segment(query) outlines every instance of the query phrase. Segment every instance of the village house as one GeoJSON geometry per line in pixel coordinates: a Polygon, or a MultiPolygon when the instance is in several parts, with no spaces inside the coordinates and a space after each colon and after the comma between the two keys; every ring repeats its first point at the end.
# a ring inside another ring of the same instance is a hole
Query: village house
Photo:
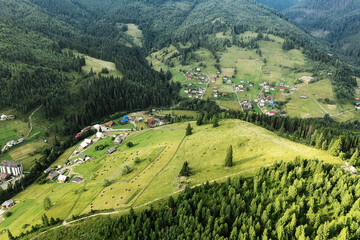
{"type": "Polygon", "coordinates": [[[61,183],[65,183],[69,178],[68,176],[64,175],[59,175],[58,177],[58,181],[61,183]]]}
{"type": "Polygon", "coordinates": [[[11,200],[7,200],[3,203],[2,203],[1,207],[2,205],[2,209],[6,210],[10,208],[15,205],[15,202],[14,201],[10,199],[11,200]]]}
{"type": "Polygon", "coordinates": [[[2,173],[1,176],[2,179],[6,180],[10,178],[10,174],[4,173],[2,173]]]}
{"type": "Polygon", "coordinates": [[[101,127],[101,125],[97,124],[96,124],[91,127],[91,128],[97,131],[100,131],[101,127]]]}
{"type": "Polygon", "coordinates": [[[276,112],[274,111],[270,111],[269,110],[268,115],[271,116],[275,115],[276,112]]]}
{"type": "Polygon", "coordinates": [[[45,174],[47,174],[52,171],[53,168],[50,167],[45,170],[44,171],[45,174]]]}
{"type": "Polygon", "coordinates": [[[355,104],[355,108],[359,110],[360,108],[360,103],[355,103],[354,106],[355,104]]]}
{"type": "Polygon", "coordinates": [[[280,89],[279,87],[280,91],[284,91],[285,89],[285,87],[280,87],[280,89]]]}
{"type": "Polygon", "coordinates": [[[16,143],[14,140],[12,140],[8,142],[7,141],[6,146],[11,147],[17,144],[16,143]]]}
{"type": "Polygon", "coordinates": [[[0,120],[4,120],[2,121],[7,120],[8,116],[3,114],[3,115],[0,116],[0,120]]]}
{"type": "Polygon", "coordinates": [[[301,99],[307,99],[309,97],[305,96],[300,96],[301,99]]]}
{"type": "Polygon", "coordinates": [[[153,118],[149,118],[147,121],[147,125],[150,127],[154,127],[156,123],[156,120],[153,118]]]}
{"type": "Polygon", "coordinates": [[[218,97],[218,93],[215,93],[214,96],[216,99],[218,97]]]}
{"type": "Polygon", "coordinates": [[[83,180],[82,179],[81,177],[76,177],[74,178],[73,178],[72,182],[77,183],[78,183],[83,180]]]}
{"type": "Polygon", "coordinates": [[[56,172],[51,172],[48,176],[48,180],[52,181],[58,178],[59,174],[60,176],[59,172],[55,171],[56,172]]]}
{"type": "Polygon", "coordinates": [[[87,148],[91,143],[92,145],[92,140],[90,139],[84,139],[84,140],[80,145],[81,148],[83,149],[87,148]]]}
{"type": "Polygon", "coordinates": [[[87,156],[83,154],[79,154],[78,157],[78,159],[84,161],[86,157],[87,156]]]}
{"type": "Polygon", "coordinates": [[[226,83],[230,85],[231,83],[232,85],[232,81],[231,80],[227,80],[227,82],[226,83]]]}
{"type": "Polygon", "coordinates": [[[113,147],[111,148],[106,152],[109,154],[111,154],[115,152],[117,150],[113,147]]]}
{"type": "Polygon", "coordinates": [[[101,132],[97,132],[96,134],[96,138],[101,139],[103,137],[103,133],[101,132]]]}
{"type": "Polygon", "coordinates": [[[144,118],[143,117],[139,117],[138,119],[137,117],[137,121],[138,123],[144,120],[144,118]]]}
{"type": "Polygon", "coordinates": [[[118,135],[115,137],[114,144],[119,144],[123,142],[125,140],[119,135],[118,135]]]}
{"type": "Polygon", "coordinates": [[[4,160],[0,165],[1,172],[3,175],[3,173],[15,176],[18,176],[22,174],[23,173],[23,169],[22,164],[21,162],[13,161],[4,160]]]}

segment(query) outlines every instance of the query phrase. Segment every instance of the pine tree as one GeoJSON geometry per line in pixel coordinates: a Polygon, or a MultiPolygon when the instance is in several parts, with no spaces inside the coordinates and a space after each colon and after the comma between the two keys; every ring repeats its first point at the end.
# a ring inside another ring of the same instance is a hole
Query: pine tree
{"type": "Polygon", "coordinates": [[[171,195],[168,200],[168,204],[167,204],[170,209],[171,209],[175,208],[176,204],[175,205],[175,200],[174,199],[171,195]]]}
{"type": "Polygon", "coordinates": [[[214,128],[219,126],[218,119],[216,115],[213,117],[213,126],[214,128]]]}
{"type": "Polygon", "coordinates": [[[322,150],[327,150],[327,140],[325,140],[322,144],[322,150]]]}
{"type": "Polygon", "coordinates": [[[10,240],[14,240],[15,239],[11,233],[9,229],[7,232],[8,232],[8,239],[10,240]]]}
{"type": "Polygon", "coordinates": [[[189,123],[186,129],[186,136],[192,135],[192,128],[190,124],[191,123],[189,123]]]}
{"type": "Polygon", "coordinates": [[[336,140],[332,145],[329,150],[331,155],[336,156],[338,156],[341,150],[342,146],[342,142],[341,138],[340,138],[336,140]]]}
{"type": "Polygon", "coordinates": [[[357,147],[356,150],[352,156],[349,162],[349,164],[353,166],[357,166],[358,164],[359,152],[357,147]]]}
{"type": "Polygon", "coordinates": [[[233,154],[232,145],[230,145],[230,146],[227,153],[225,161],[225,167],[232,167],[233,163],[233,154]]]}
{"type": "Polygon", "coordinates": [[[187,161],[185,161],[181,170],[179,174],[179,176],[190,176],[190,169],[189,165],[187,161]]]}

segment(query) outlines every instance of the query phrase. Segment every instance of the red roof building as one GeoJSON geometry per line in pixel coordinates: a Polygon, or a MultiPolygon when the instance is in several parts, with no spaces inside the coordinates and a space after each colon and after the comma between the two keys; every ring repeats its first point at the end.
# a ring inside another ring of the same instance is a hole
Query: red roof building
{"type": "Polygon", "coordinates": [[[269,115],[273,115],[277,112],[274,111],[269,111],[269,115]]]}
{"type": "Polygon", "coordinates": [[[10,175],[6,173],[2,173],[1,176],[1,178],[5,180],[9,178],[10,176],[10,175]]]}
{"type": "Polygon", "coordinates": [[[111,120],[108,124],[110,127],[115,126],[115,123],[112,121],[111,120]]]}
{"type": "Polygon", "coordinates": [[[285,89],[285,87],[280,87],[280,91],[284,91],[285,89]]]}
{"type": "Polygon", "coordinates": [[[359,98],[355,98],[356,101],[359,101],[359,98]]]}
{"type": "Polygon", "coordinates": [[[222,93],[222,96],[227,96],[229,94],[225,93],[222,93]]]}
{"type": "Polygon", "coordinates": [[[322,101],[326,100],[324,99],[326,98],[321,98],[322,101]]]}
{"type": "Polygon", "coordinates": [[[75,137],[79,137],[81,134],[81,132],[80,132],[76,134],[75,137]]]}

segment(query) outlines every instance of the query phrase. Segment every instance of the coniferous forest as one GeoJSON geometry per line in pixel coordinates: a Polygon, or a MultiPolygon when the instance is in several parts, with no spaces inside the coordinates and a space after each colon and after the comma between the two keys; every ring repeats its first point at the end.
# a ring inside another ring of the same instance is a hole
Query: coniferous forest
{"type": "Polygon", "coordinates": [[[50,237],[58,239],[191,239],[326,239],[360,239],[360,230],[358,220],[360,208],[360,200],[354,200],[360,197],[360,183],[358,178],[344,172],[341,168],[331,166],[315,160],[296,159],[289,163],[281,162],[268,168],[263,168],[252,178],[230,178],[224,183],[207,183],[192,189],[188,188],[180,195],[170,198],[157,210],[150,208],[135,214],[131,208],[130,214],[119,217],[103,217],[89,220],[76,226],[56,229],[39,237],[39,239],[46,239],[50,237]]]}

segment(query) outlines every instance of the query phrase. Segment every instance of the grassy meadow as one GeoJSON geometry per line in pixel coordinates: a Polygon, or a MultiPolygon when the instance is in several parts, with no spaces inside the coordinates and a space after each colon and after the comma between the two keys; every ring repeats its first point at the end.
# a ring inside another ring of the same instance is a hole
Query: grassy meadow
{"type": "MultiPolygon", "coordinates": [[[[218,128],[214,128],[210,125],[198,126],[191,122],[194,129],[192,135],[185,137],[185,128],[187,123],[174,124],[152,129],[135,132],[131,132],[125,143],[118,145],[117,151],[110,155],[104,153],[111,145],[104,150],[97,152],[92,149],[95,145],[86,150],[88,154],[94,157],[89,161],[73,167],[72,175],[82,176],[84,180],[81,184],[69,183],[64,184],[52,183],[39,185],[35,184],[18,195],[14,199],[18,204],[10,211],[14,213],[0,224],[0,229],[10,229],[13,234],[17,235],[22,231],[30,228],[32,224],[41,223],[41,214],[46,213],[48,217],[71,219],[72,215],[86,214],[92,210],[125,209],[131,206],[140,206],[156,199],[160,199],[181,190],[187,185],[192,186],[211,180],[225,181],[227,177],[237,175],[250,176],[263,167],[278,161],[291,161],[297,156],[308,158],[317,158],[331,164],[342,164],[341,160],[332,156],[326,152],[319,150],[282,138],[271,132],[249,123],[237,120],[222,120],[218,128]],[[231,143],[233,147],[234,166],[230,168],[224,168],[224,162],[226,151],[231,143]],[[192,174],[189,178],[177,176],[185,160],[190,164],[192,174]],[[43,201],[48,196],[52,203],[52,208],[48,210],[43,210],[43,201]],[[124,165],[130,167],[131,171],[123,176],[124,165]],[[105,179],[112,183],[108,186],[102,185],[105,179]],[[135,145],[129,148],[126,144],[129,140],[135,145]]],[[[60,164],[74,151],[73,146],[59,158],[56,164],[60,164]]],[[[111,144],[111,136],[98,142],[97,144],[111,144]]],[[[4,235],[0,235],[0,239],[4,239],[4,235]]]]}

